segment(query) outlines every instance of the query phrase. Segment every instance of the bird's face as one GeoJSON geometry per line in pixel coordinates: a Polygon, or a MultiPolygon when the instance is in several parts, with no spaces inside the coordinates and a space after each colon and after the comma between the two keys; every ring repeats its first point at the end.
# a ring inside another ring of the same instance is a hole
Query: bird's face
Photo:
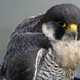
{"type": "Polygon", "coordinates": [[[71,40],[79,40],[80,38],[80,31],[79,27],[80,21],[80,9],[73,5],[69,4],[61,4],[63,5],[59,5],[55,6],[48,10],[45,16],[45,22],[43,23],[43,27],[42,28],[43,32],[49,39],[54,40],[68,40],[66,41],[71,40]]]}
{"type": "Polygon", "coordinates": [[[48,40],[62,40],[66,41],[67,39],[67,41],[71,40],[75,40],[79,39],[78,36],[78,24],[72,23],[68,24],[64,23],[63,24],[54,22],[52,21],[45,23],[42,25],[42,30],[45,35],[50,39],[48,40]]]}

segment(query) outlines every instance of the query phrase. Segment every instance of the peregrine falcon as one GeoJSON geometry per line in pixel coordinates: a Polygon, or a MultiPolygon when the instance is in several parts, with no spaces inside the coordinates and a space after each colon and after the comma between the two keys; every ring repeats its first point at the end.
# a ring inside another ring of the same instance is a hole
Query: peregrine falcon
{"type": "Polygon", "coordinates": [[[78,64],[80,64],[80,9],[76,6],[72,4],[59,4],[52,7],[43,14],[33,18],[25,19],[22,23],[18,25],[14,32],[11,34],[9,43],[7,49],[6,55],[5,55],[3,63],[0,71],[0,75],[5,77],[8,80],[73,80],[74,76],[75,69],[78,64]]]}

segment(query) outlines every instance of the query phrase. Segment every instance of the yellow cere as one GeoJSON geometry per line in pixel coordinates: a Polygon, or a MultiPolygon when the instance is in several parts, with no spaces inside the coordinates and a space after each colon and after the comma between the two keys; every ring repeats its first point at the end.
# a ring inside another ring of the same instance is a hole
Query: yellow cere
{"type": "Polygon", "coordinates": [[[75,32],[77,32],[78,25],[73,23],[72,24],[68,24],[68,25],[65,24],[63,25],[66,31],[75,32]]]}
{"type": "Polygon", "coordinates": [[[77,32],[78,25],[76,24],[70,24],[68,27],[69,31],[73,32],[77,32]]]}

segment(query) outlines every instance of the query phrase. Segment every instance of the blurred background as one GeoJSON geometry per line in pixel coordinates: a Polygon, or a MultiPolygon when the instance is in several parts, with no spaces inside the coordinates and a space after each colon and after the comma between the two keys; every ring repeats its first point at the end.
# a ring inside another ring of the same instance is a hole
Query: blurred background
{"type": "Polygon", "coordinates": [[[49,8],[54,5],[62,3],[72,3],[80,7],[80,0],[0,0],[0,63],[2,62],[4,54],[6,53],[6,49],[9,39],[10,34],[11,34],[17,25],[24,19],[31,16],[35,16],[43,13],[49,8]]]}

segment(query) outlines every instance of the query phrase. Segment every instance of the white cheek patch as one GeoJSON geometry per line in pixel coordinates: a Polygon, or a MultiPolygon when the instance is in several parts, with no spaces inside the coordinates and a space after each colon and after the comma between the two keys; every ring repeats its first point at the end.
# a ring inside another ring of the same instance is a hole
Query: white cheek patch
{"type": "Polygon", "coordinates": [[[51,40],[54,40],[54,31],[52,27],[52,26],[51,24],[49,29],[48,27],[50,26],[45,23],[42,25],[42,31],[45,35],[47,37],[51,40]]]}

